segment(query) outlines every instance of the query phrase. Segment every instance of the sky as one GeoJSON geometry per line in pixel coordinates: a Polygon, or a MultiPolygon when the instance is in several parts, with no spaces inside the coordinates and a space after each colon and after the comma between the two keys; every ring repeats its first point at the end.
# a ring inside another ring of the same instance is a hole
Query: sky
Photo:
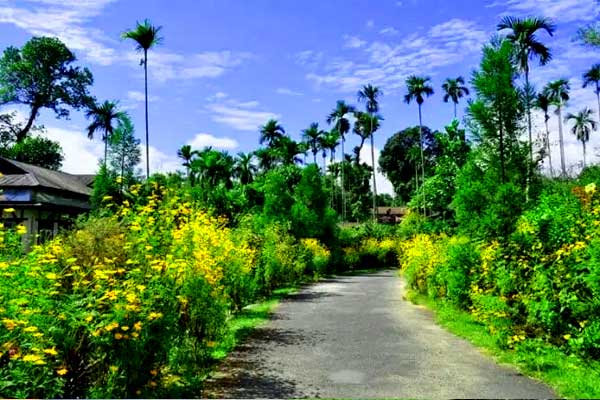
{"type": "MultiPolygon", "coordinates": [[[[175,152],[185,143],[199,149],[207,146],[235,153],[258,148],[259,126],[271,118],[276,118],[293,138],[298,139],[312,121],[327,129],[326,117],[340,98],[361,108],[355,93],[369,82],[382,88],[381,113],[385,119],[375,137],[376,156],[389,137],[400,130],[418,123],[417,105],[404,103],[405,80],[411,73],[430,76],[436,93],[424,103],[423,122],[434,129],[442,129],[453,117],[453,104],[444,103],[441,85],[446,78],[462,76],[469,81],[481,58],[481,48],[496,32],[496,26],[503,15],[552,17],[558,27],[553,38],[542,32],[539,38],[552,49],[554,61],[544,67],[532,63],[531,79],[538,89],[553,79],[565,78],[571,81],[571,99],[565,112],[576,112],[586,106],[598,111],[594,91],[581,88],[581,74],[592,65],[600,61],[600,52],[582,47],[573,41],[577,28],[600,18],[600,5],[594,0],[196,0],[0,0],[0,49],[22,45],[33,36],[57,36],[78,56],[77,64],[89,68],[94,76],[93,95],[100,100],[115,100],[132,116],[138,137],[144,137],[143,70],[133,43],[121,40],[120,35],[145,18],[162,27],[163,42],[149,54],[149,105],[151,170],[164,172],[181,168],[175,152]]],[[[98,137],[90,142],[85,133],[86,121],[82,111],[72,111],[70,120],[56,119],[52,112],[43,110],[38,121],[46,126],[46,136],[61,142],[65,155],[63,170],[72,173],[94,173],[104,147],[98,137]]],[[[567,164],[576,169],[581,160],[581,146],[565,125],[567,164]]],[[[554,165],[559,165],[557,118],[553,115],[550,123],[554,165]]],[[[600,134],[599,130],[593,134],[589,146],[589,158],[600,162],[600,134]]],[[[377,175],[379,191],[392,193],[392,186],[382,175],[377,175]]],[[[534,127],[536,133],[543,131],[543,118],[535,114],[534,127]]],[[[4,105],[0,112],[17,110],[22,118],[27,110],[4,105]]],[[[370,147],[366,145],[361,153],[370,164],[370,147]]],[[[350,149],[357,140],[350,136],[346,148],[350,149]]],[[[458,107],[462,118],[466,104],[464,100],[458,107]]]]}

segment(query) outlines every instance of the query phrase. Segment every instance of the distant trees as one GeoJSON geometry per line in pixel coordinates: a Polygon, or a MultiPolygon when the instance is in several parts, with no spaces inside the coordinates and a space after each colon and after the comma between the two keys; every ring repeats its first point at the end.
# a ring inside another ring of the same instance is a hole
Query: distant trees
{"type": "Polygon", "coordinates": [[[110,151],[108,155],[109,165],[111,169],[119,174],[121,188],[127,187],[135,182],[136,178],[136,168],[141,161],[141,155],[140,140],[135,137],[135,129],[129,116],[124,113],[119,120],[117,125],[113,132],[108,139],[110,151]]]}
{"type": "Polygon", "coordinates": [[[52,110],[58,118],[67,118],[69,114],[69,108],[78,109],[88,106],[92,100],[88,90],[93,81],[92,73],[87,69],[73,66],[76,59],[75,55],[57,38],[45,37],[33,37],[20,49],[11,46],[5,49],[0,60],[0,104],[16,104],[29,107],[29,115],[26,123],[14,134],[17,142],[22,142],[30,131],[39,112],[44,108],[52,110]]]}
{"type": "Polygon", "coordinates": [[[598,63],[593,65],[590,69],[583,74],[583,88],[587,88],[589,86],[593,86],[597,98],[598,106],[598,116],[600,122],[600,63],[598,63]]]}

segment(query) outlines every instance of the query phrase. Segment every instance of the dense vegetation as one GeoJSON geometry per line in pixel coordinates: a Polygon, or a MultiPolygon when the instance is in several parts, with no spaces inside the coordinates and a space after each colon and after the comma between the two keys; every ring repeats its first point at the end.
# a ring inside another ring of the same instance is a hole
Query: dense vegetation
{"type": "MultiPolygon", "coordinates": [[[[553,35],[555,28],[550,20],[506,18],[498,25],[501,33],[484,46],[481,63],[467,84],[462,76],[443,82],[444,100],[456,104],[470,93],[465,128],[455,119],[439,132],[423,124],[422,106],[435,91],[429,77],[409,76],[404,101],[418,104],[420,126],[404,128],[388,139],[378,166],[394,185],[395,197],[376,195],[373,153],[370,165],[360,160],[361,147],[380,129],[379,88],[367,84],[356,94],[365,111],[340,100],[327,116],[329,131],[312,122],[296,142],[275,119],[260,127],[259,150],[234,156],[223,151],[182,146],[178,152],[185,172],[150,175],[147,152],[145,180],[136,169],[142,158],[131,120],[113,101],[99,102],[88,93],[94,78],[88,69],[74,66],[75,57],[58,39],[34,38],[21,49],[7,48],[0,62],[1,104],[17,103],[31,108],[28,121],[21,125],[8,113],[2,120],[3,154],[25,154],[22,159],[60,168],[60,148],[39,156],[32,149],[53,148],[36,142],[34,119],[43,107],[65,118],[71,109],[84,109],[89,120],[88,137],[101,134],[106,146],[92,197],[94,212],[80,219],[73,229],[23,255],[20,238],[24,228],[0,231],[0,397],[139,397],[196,396],[229,320],[245,306],[271,294],[275,289],[316,279],[330,272],[400,265],[412,289],[471,313],[505,347],[550,345],[590,361],[600,357],[600,262],[600,195],[598,166],[587,166],[576,180],[568,177],[562,152],[560,174],[554,174],[550,158],[550,133],[547,129],[534,141],[530,116],[538,107],[548,119],[551,108],[559,116],[561,149],[563,145],[562,113],[569,98],[569,83],[558,78],[538,93],[529,81],[532,59],[550,63],[551,51],[537,38],[541,30],[553,35]],[[339,222],[370,222],[377,205],[404,204],[411,210],[398,228],[366,223],[355,228],[341,227],[339,222]],[[49,76],[35,61],[37,54],[49,54],[41,61],[66,74],[49,76]],[[346,155],[346,138],[354,133],[361,143],[346,155]],[[549,174],[541,174],[547,158],[549,174]]],[[[143,71],[147,72],[147,52],[160,42],[159,30],[147,21],[126,34],[144,54],[143,71]]],[[[564,115],[584,147],[597,125],[590,111],[564,115]]],[[[583,79],[600,97],[598,67],[592,66],[583,79]]],[[[585,40],[593,46],[593,26],[581,30],[585,40]]],[[[146,117],[146,144],[150,134],[146,117]]]]}

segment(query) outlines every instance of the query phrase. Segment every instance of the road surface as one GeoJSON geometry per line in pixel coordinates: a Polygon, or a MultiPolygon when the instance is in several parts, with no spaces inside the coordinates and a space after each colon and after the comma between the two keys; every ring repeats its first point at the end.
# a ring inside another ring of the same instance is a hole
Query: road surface
{"type": "Polygon", "coordinates": [[[543,384],[523,376],[514,369],[498,365],[467,342],[447,332],[435,324],[430,312],[403,299],[404,281],[399,278],[396,271],[384,271],[365,275],[335,277],[307,287],[281,303],[269,322],[260,327],[232,352],[207,381],[203,396],[210,398],[368,397],[437,398],[555,398],[555,393],[543,384]]]}

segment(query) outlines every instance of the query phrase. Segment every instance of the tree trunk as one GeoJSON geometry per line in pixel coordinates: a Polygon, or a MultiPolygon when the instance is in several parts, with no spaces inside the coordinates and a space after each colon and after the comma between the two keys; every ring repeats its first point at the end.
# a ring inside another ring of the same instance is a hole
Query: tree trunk
{"type": "Polygon", "coordinates": [[[346,214],[345,193],[344,170],[344,165],[345,151],[344,149],[345,139],[344,135],[340,133],[340,124],[338,119],[338,131],[341,135],[341,147],[342,151],[341,158],[341,195],[342,203],[341,208],[342,218],[342,222],[345,222],[346,214]]]}
{"type": "Polygon", "coordinates": [[[500,129],[499,140],[500,152],[501,174],[501,182],[503,185],[506,181],[505,170],[505,157],[504,140],[503,135],[504,137],[504,131],[502,123],[502,120],[500,120],[500,129]]]}
{"type": "Polygon", "coordinates": [[[108,145],[108,132],[106,132],[104,138],[104,163],[105,167],[107,167],[107,163],[108,145]]]}
{"type": "Polygon", "coordinates": [[[526,196],[526,200],[528,203],[529,199],[530,183],[532,175],[533,157],[532,130],[531,110],[530,103],[529,70],[527,67],[525,71],[526,91],[526,102],[527,118],[528,126],[529,148],[529,153],[530,159],[527,167],[526,186],[525,194],[526,196]]]}
{"type": "Polygon", "coordinates": [[[423,199],[423,208],[424,216],[427,216],[426,201],[425,187],[424,185],[425,181],[424,158],[423,142],[422,123],[422,117],[421,104],[418,104],[419,112],[419,125],[420,147],[421,167],[422,177],[423,199]]]}
{"type": "Polygon", "coordinates": [[[562,113],[562,101],[561,104],[559,104],[557,109],[559,121],[559,143],[560,147],[561,165],[561,174],[562,178],[567,176],[566,169],[565,158],[564,145],[563,136],[562,113]]]}
{"type": "Polygon", "coordinates": [[[376,174],[376,169],[374,157],[374,140],[373,123],[372,114],[370,120],[371,128],[371,133],[370,137],[371,147],[371,153],[373,173],[373,216],[374,222],[377,222],[377,197],[376,174]]]}
{"type": "Polygon", "coordinates": [[[16,142],[19,143],[23,141],[27,136],[40,109],[40,107],[33,105],[35,106],[32,106],[29,118],[25,127],[16,134],[16,142]]]}
{"type": "Polygon", "coordinates": [[[554,175],[552,163],[551,149],[550,142],[550,134],[548,124],[548,120],[549,118],[547,114],[545,116],[546,137],[548,156],[549,162],[550,176],[553,177],[554,175]]]}
{"type": "Polygon", "coordinates": [[[457,104],[456,102],[452,102],[454,103],[454,119],[457,119],[457,104]]]}
{"type": "Polygon", "coordinates": [[[584,140],[582,140],[583,150],[583,169],[587,168],[586,167],[586,141],[584,140]]]}
{"type": "Polygon", "coordinates": [[[313,151],[314,164],[317,165],[317,159],[316,157],[317,151],[313,151]]]}
{"type": "Polygon", "coordinates": [[[598,106],[598,114],[599,118],[598,121],[599,125],[598,125],[600,128],[600,82],[597,82],[596,85],[596,91],[598,106]]]}
{"type": "Polygon", "coordinates": [[[150,170],[149,167],[149,129],[148,124],[149,126],[148,119],[148,86],[147,63],[147,51],[145,48],[144,53],[144,62],[145,84],[145,122],[146,144],[146,167],[147,179],[149,179],[150,170]]]}

